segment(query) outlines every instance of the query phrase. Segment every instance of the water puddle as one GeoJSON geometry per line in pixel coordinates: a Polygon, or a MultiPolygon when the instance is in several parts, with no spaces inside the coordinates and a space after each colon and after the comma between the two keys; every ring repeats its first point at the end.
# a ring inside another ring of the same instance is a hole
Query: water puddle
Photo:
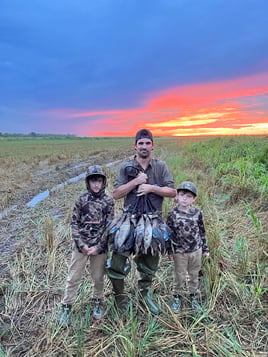
{"type": "MultiPolygon", "coordinates": [[[[39,203],[47,198],[52,194],[57,192],[62,189],[66,186],[70,184],[75,183],[86,177],[86,172],[84,172],[72,178],[71,178],[66,181],[55,186],[48,190],[48,189],[40,193],[33,197],[30,201],[26,203],[26,206],[31,208],[36,206],[39,203]]],[[[17,206],[13,206],[9,208],[8,208],[1,212],[0,213],[0,220],[7,216],[11,211],[17,208],[17,206]]],[[[123,160],[116,160],[116,161],[105,164],[106,167],[109,168],[121,162],[123,160]]]]}
{"type": "Polygon", "coordinates": [[[33,207],[40,202],[45,199],[49,196],[49,190],[45,190],[47,191],[42,192],[35,196],[32,200],[27,203],[26,204],[27,207],[33,207]]]}
{"type": "Polygon", "coordinates": [[[72,178],[71,178],[64,182],[53,187],[49,190],[46,190],[33,197],[26,205],[28,207],[33,207],[37,205],[40,202],[49,197],[50,194],[57,192],[65,187],[66,185],[77,182],[82,179],[86,177],[86,173],[81,173],[81,174],[72,178]]]}

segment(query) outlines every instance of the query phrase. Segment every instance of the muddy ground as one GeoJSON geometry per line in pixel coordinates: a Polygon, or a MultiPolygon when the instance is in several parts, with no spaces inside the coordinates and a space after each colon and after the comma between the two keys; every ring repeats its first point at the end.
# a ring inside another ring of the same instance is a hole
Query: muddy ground
{"type": "MultiPolygon", "coordinates": [[[[64,182],[85,172],[88,166],[98,163],[105,165],[111,163],[115,166],[128,155],[132,155],[130,150],[129,153],[114,153],[100,157],[93,156],[82,161],[70,163],[63,162],[53,165],[47,163],[43,163],[33,172],[31,172],[32,181],[30,185],[22,185],[18,188],[14,188],[12,203],[7,209],[1,212],[0,227],[0,279],[7,278],[9,274],[8,259],[16,251],[27,234],[31,235],[35,235],[36,221],[39,220],[42,214],[40,209],[45,210],[46,215],[50,212],[52,216],[63,218],[73,201],[72,193],[79,182],[72,183],[57,191],[52,194],[46,199],[32,208],[26,205],[33,197],[46,190],[50,190],[54,187],[64,182]]],[[[113,169],[113,166],[106,169],[108,177],[113,169]]]]}

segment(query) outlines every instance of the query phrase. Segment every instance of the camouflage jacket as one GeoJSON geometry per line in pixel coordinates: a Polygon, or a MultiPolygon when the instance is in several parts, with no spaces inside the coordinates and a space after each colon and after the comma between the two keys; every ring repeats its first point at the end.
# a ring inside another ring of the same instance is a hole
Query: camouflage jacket
{"type": "Polygon", "coordinates": [[[167,224],[171,230],[170,245],[168,248],[168,253],[186,253],[193,252],[201,248],[203,253],[209,251],[207,244],[207,240],[205,230],[202,213],[200,210],[193,206],[186,212],[180,209],[177,205],[172,211],[168,213],[167,224]]]}
{"type": "Polygon", "coordinates": [[[89,192],[86,192],[79,197],[74,206],[71,224],[72,234],[74,240],[75,246],[80,253],[86,243],[89,247],[96,246],[99,254],[103,253],[107,251],[107,238],[104,234],[105,230],[108,225],[114,218],[114,202],[112,198],[104,192],[99,196],[94,195],[89,192]]]}

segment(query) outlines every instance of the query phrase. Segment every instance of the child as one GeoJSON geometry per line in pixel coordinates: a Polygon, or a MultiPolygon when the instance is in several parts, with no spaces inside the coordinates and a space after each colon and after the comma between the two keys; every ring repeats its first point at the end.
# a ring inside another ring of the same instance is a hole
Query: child
{"type": "Polygon", "coordinates": [[[173,296],[173,302],[170,308],[177,314],[181,308],[181,297],[189,292],[193,311],[198,311],[201,307],[199,303],[200,297],[198,276],[201,268],[201,256],[209,257],[209,253],[203,220],[201,211],[192,205],[197,197],[197,188],[192,182],[186,181],[180,184],[177,190],[177,197],[178,203],[176,207],[168,214],[167,223],[171,230],[171,245],[169,248],[169,258],[174,261],[173,296]],[[188,284],[188,292],[186,284],[187,276],[189,276],[188,284]]]}
{"type": "Polygon", "coordinates": [[[72,305],[76,297],[78,288],[80,284],[88,259],[90,262],[90,271],[94,286],[93,296],[95,303],[93,310],[93,317],[99,319],[104,315],[103,307],[104,281],[105,263],[107,255],[107,245],[106,236],[104,236],[104,232],[107,226],[114,217],[114,202],[112,198],[105,193],[106,179],[106,174],[100,165],[95,165],[88,168],[85,179],[87,191],[81,195],[76,202],[73,211],[71,226],[74,245],[63,299],[61,303],[62,307],[62,311],[60,319],[61,324],[67,326],[70,322],[70,313],[72,305]]]}

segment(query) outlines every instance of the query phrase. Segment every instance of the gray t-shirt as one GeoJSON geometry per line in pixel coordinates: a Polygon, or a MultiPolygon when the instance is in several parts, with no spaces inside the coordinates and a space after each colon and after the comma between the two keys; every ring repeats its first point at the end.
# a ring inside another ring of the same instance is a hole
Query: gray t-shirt
{"type": "MultiPolygon", "coordinates": [[[[148,166],[146,170],[144,170],[134,157],[134,159],[124,162],[120,167],[117,174],[116,180],[114,184],[114,189],[130,181],[137,176],[138,172],[143,172],[147,174],[148,178],[147,183],[152,185],[156,185],[162,187],[167,187],[174,188],[174,183],[173,178],[165,162],[161,160],[154,158],[151,159],[148,166]]],[[[161,212],[162,210],[163,197],[149,192],[148,197],[151,203],[155,209],[161,212]]],[[[137,186],[135,189],[128,193],[124,200],[124,207],[129,207],[127,206],[133,205],[136,200],[137,186]]]]}

